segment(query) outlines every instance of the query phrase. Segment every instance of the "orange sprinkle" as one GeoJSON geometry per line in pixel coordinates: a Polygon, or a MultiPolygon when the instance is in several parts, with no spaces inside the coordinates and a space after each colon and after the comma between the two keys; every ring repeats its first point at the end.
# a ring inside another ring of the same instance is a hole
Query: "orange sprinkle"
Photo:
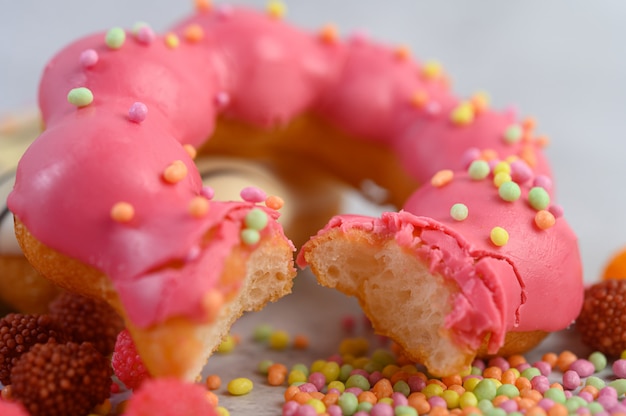
{"type": "Polygon", "coordinates": [[[492,405],[493,403],[494,407],[499,407],[502,403],[508,401],[510,398],[508,396],[504,395],[497,395],[492,401],[492,405]]]}
{"type": "Polygon", "coordinates": [[[185,144],[184,146],[183,144],[183,148],[191,158],[192,160],[196,158],[197,154],[197,149],[193,146],[189,144],[185,144]]]}
{"type": "Polygon", "coordinates": [[[307,349],[309,345],[309,339],[306,335],[302,334],[299,334],[294,337],[293,343],[293,347],[300,350],[304,349],[307,349]]]}
{"type": "Polygon", "coordinates": [[[544,230],[548,229],[554,225],[556,221],[554,215],[550,212],[546,210],[539,210],[535,215],[534,219],[535,223],[539,229],[544,230]]]}
{"type": "Polygon", "coordinates": [[[327,408],[332,405],[337,403],[339,398],[339,394],[335,393],[327,393],[321,400],[327,408]]]}
{"type": "Polygon", "coordinates": [[[541,148],[545,148],[550,144],[550,140],[548,136],[543,135],[536,137],[536,142],[541,148]]]}
{"type": "Polygon", "coordinates": [[[320,39],[325,43],[331,44],[336,43],[339,37],[337,27],[333,24],[326,24],[320,29],[319,34],[320,39]]]}
{"type": "Polygon", "coordinates": [[[436,407],[432,407],[429,413],[429,416],[448,416],[450,413],[446,407],[438,406],[434,406],[436,407]]]}
{"type": "Polygon", "coordinates": [[[555,403],[549,408],[548,412],[548,416],[566,416],[570,413],[569,412],[567,408],[564,404],[559,403],[555,403]]]}
{"type": "Polygon", "coordinates": [[[364,402],[368,402],[372,404],[376,404],[378,399],[374,393],[370,391],[362,391],[358,396],[358,402],[360,403],[364,402]]]}
{"type": "Polygon", "coordinates": [[[550,388],[554,388],[558,389],[562,391],[564,390],[563,386],[559,383],[557,382],[553,382],[555,383],[550,384],[550,388]]]}
{"type": "Polygon", "coordinates": [[[473,107],[476,114],[483,113],[489,106],[489,99],[486,93],[480,92],[475,94],[471,97],[470,102],[473,107]]]}
{"type": "Polygon", "coordinates": [[[211,391],[209,391],[207,390],[205,394],[208,401],[214,406],[218,406],[219,402],[219,398],[216,394],[211,391]]]}
{"type": "Polygon", "coordinates": [[[520,396],[524,398],[527,398],[534,401],[536,403],[538,403],[543,397],[543,395],[538,391],[534,389],[530,388],[526,389],[522,389],[520,392],[520,396]]]}
{"type": "Polygon", "coordinates": [[[201,196],[197,196],[193,198],[189,204],[188,210],[191,215],[196,218],[201,218],[205,216],[208,212],[210,207],[210,203],[205,197],[201,196]]]}
{"type": "Polygon", "coordinates": [[[442,377],[441,380],[446,386],[458,385],[462,384],[462,377],[458,374],[454,374],[454,375],[442,377]]]}
{"type": "Polygon", "coordinates": [[[406,60],[410,58],[411,54],[410,50],[407,46],[403,45],[396,47],[394,51],[394,55],[400,60],[406,60]]]}
{"type": "Polygon", "coordinates": [[[208,321],[214,321],[217,317],[221,309],[224,302],[224,295],[220,292],[216,290],[209,290],[203,297],[202,301],[202,305],[205,311],[208,321]]]}
{"type": "Polygon", "coordinates": [[[500,381],[504,384],[515,384],[515,381],[518,377],[516,373],[516,372],[511,369],[509,369],[502,372],[501,380],[500,381]]]}
{"type": "Polygon", "coordinates": [[[487,161],[494,160],[498,158],[498,152],[493,149],[484,149],[481,153],[480,159],[487,161]]]}
{"type": "Polygon", "coordinates": [[[529,379],[524,377],[518,377],[515,382],[515,386],[521,391],[524,389],[528,389],[533,388],[529,379]]]}
{"type": "Polygon", "coordinates": [[[447,390],[449,390],[454,391],[460,395],[462,394],[466,391],[464,387],[460,384],[453,384],[449,386],[448,386],[447,390]]]}
{"type": "Polygon", "coordinates": [[[309,400],[313,399],[312,395],[310,393],[299,391],[292,398],[293,401],[295,401],[300,404],[306,404],[309,400]]]}
{"type": "Polygon", "coordinates": [[[163,177],[166,182],[171,183],[176,183],[182,180],[187,176],[188,172],[187,166],[180,160],[176,160],[165,169],[163,173],[163,177]]]}
{"type": "Polygon", "coordinates": [[[281,197],[272,195],[266,199],[265,203],[268,208],[276,210],[280,210],[284,205],[284,201],[281,197]]]}
{"type": "Polygon", "coordinates": [[[501,380],[502,374],[502,369],[499,367],[495,366],[491,366],[484,369],[483,373],[483,377],[486,378],[492,378],[497,380],[501,380]]]}
{"type": "Polygon", "coordinates": [[[285,381],[287,376],[288,368],[282,364],[278,363],[273,363],[268,369],[267,382],[272,386],[277,386],[282,385],[285,381]]]}
{"type": "Polygon", "coordinates": [[[513,367],[518,367],[518,366],[527,362],[526,358],[523,355],[519,354],[515,354],[510,356],[507,360],[510,366],[513,367]]]}
{"type": "Polygon", "coordinates": [[[522,410],[526,410],[537,405],[538,401],[539,400],[536,401],[530,398],[521,398],[518,402],[519,409],[522,410]]]}
{"type": "Polygon", "coordinates": [[[448,169],[444,169],[439,171],[435,173],[431,179],[431,185],[437,187],[441,187],[451,182],[454,177],[454,172],[448,169]]]}
{"type": "Polygon", "coordinates": [[[411,105],[412,105],[417,108],[422,108],[427,104],[428,100],[428,94],[424,91],[420,91],[416,92],[411,96],[410,101],[411,105]]]}
{"type": "Polygon", "coordinates": [[[390,379],[390,382],[394,385],[399,381],[407,381],[408,379],[411,375],[406,372],[407,371],[399,370],[392,375],[390,379]]]}
{"type": "Polygon", "coordinates": [[[431,411],[431,406],[425,397],[414,396],[417,393],[411,393],[408,398],[408,402],[409,406],[414,407],[418,412],[418,414],[426,414],[431,411]]]}
{"type": "Polygon", "coordinates": [[[528,416],[546,416],[547,414],[545,410],[541,407],[537,405],[535,405],[526,410],[525,415],[528,416]]]}
{"type": "Polygon", "coordinates": [[[536,120],[532,117],[527,117],[521,122],[521,126],[524,131],[531,131],[535,129],[536,125],[536,120]]]}
{"type": "Polygon", "coordinates": [[[386,397],[390,397],[393,393],[393,387],[389,379],[385,378],[381,378],[380,380],[375,383],[371,390],[376,396],[379,399],[386,397]]]}
{"type": "Polygon", "coordinates": [[[537,158],[536,153],[534,149],[531,145],[527,145],[522,148],[522,149],[520,153],[520,158],[524,160],[530,167],[535,167],[537,163],[537,158]]]}
{"type": "Polygon", "coordinates": [[[325,394],[321,392],[317,391],[314,391],[309,393],[313,399],[316,399],[321,401],[324,398],[325,394]]]}
{"type": "Polygon", "coordinates": [[[219,375],[215,374],[210,374],[212,375],[208,375],[205,382],[207,389],[212,390],[216,390],[220,388],[221,386],[222,381],[219,375]]]}
{"type": "Polygon", "coordinates": [[[113,220],[120,223],[125,223],[130,221],[134,218],[135,214],[135,209],[131,203],[121,201],[123,202],[118,202],[111,207],[110,215],[113,220]]]}
{"type": "Polygon", "coordinates": [[[184,31],[184,35],[185,39],[189,42],[194,43],[198,42],[203,39],[204,35],[204,31],[202,27],[198,24],[191,24],[186,27],[184,31]]]}
{"type": "Polygon", "coordinates": [[[194,3],[194,7],[196,11],[201,12],[206,12],[211,10],[212,6],[212,4],[210,0],[195,0],[194,3]]]}
{"type": "Polygon", "coordinates": [[[572,352],[568,350],[563,350],[558,356],[556,366],[563,372],[567,371],[572,363],[578,359],[577,355],[572,352]]]}
{"type": "Polygon", "coordinates": [[[284,398],[286,402],[292,400],[296,393],[300,392],[300,389],[297,387],[299,386],[292,385],[287,388],[284,394],[284,398]]]}
{"type": "Polygon", "coordinates": [[[587,392],[591,394],[594,399],[598,399],[597,398],[599,394],[599,391],[597,387],[591,385],[587,385],[581,389],[581,392],[587,392]]]}
{"type": "Polygon", "coordinates": [[[552,352],[547,352],[549,353],[545,353],[542,357],[542,361],[544,361],[548,363],[551,367],[555,367],[557,362],[558,357],[557,354],[556,354],[552,352]]]}

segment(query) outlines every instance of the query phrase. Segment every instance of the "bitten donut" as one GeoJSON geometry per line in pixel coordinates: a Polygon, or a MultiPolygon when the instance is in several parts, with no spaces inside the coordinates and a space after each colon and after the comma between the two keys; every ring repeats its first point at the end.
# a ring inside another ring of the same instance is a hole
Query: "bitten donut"
{"type": "MultiPolygon", "coordinates": [[[[75,41],[52,59],[45,69],[38,97],[46,129],[21,158],[8,204],[16,219],[16,233],[26,256],[45,276],[67,289],[106,299],[123,315],[141,354],[153,374],[194,378],[211,349],[242,310],[254,309],[287,293],[294,275],[293,247],[277,221],[277,200],[248,189],[242,202],[211,201],[193,160],[194,154],[245,158],[271,166],[291,185],[305,189],[323,175],[357,188],[370,181],[387,191],[379,201],[401,206],[414,191],[442,169],[463,170],[473,159],[516,161],[519,172],[550,176],[550,169],[540,149],[546,142],[535,134],[532,121],[520,120],[513,111],[491,111],[483,94],[461,100],[450,91],[448,78],[437,63],[412,60],[406,48],[384,46],[358,34],[342,40],[331,25],[315,33],[306,33],[281,21],[282,9],[273,3],[266,14],[232,6],[211,7],[200,1],[198,12],[161,36],[142,23],[130,31],[116,28],[75,41]]],[[[494,315],[509,323],[508,313],[522,307],[505,303],[515,296],[525,305],[527,278],[520,273],[511,293],[486,277],[484,298],[494,297],[494,315]]],[[[446,304],[464,298],[451,295],[460,292],[458,279],[443,277],[435,280],[446,304]]],[[[502,330],[486,323],[480,336],[493,329],[489,351],[502,342],[502,330]]],[[[351,266],[338,257],[331,274],[349,272],[351,266]]],[[[305,253],[316,251],[316,241],[305,246],[305,253]]],[[[483,270],[466,256],[466,267],[483,270]]],[[[579,274],[566,276],[575,289],[579,274]]],[[[309,236],[322,226],[311,221],[309,236]]],[[[501,261],[507,280],[513,276],[501,261]]],[[[475,284],[481,277],[472,277],[466,284],[475,284]]],[[[554,230],[566,226],[560,218],[554,230]]],[[[451,341],[465,342],[469,335],[451,341]]],[[[408,212],[388,215],[408,217],[408,212]]],[[[414,336],[403,331],[399,338],[414,336]]],[[[385,318],[378,324],[393,324],[385,318]]]]}

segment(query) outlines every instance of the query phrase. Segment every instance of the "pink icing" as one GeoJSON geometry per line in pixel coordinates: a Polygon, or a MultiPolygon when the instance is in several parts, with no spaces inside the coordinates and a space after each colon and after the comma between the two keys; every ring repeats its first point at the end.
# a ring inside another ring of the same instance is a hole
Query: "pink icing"
{"type": "MultiPolygon", "coordinates": [[[[533,223],[536,212],[526,201],[528,187],[523,187],[522,197],[512,203],[501,199],[490,179],[473,180],[458,172],[451,182],[441,187],[425,186],[416,191],[399,213],[385,213],[379,218],[359,216],[337,216],[317,235],[322,235],[332,230],[362,229],[381,236],[391,238],[430,265],[430,269],[457,283],[460,293],[452,300],[453,310],[446,319],[446,326],[452,329],[459,343],[477,348],[487,333],[492,333],[489,347],[493,353],[501,346],[507,331],[553,331],[565,328],[576,318],[582,305],[583,293],[582,267],[576,237],[564,219],[559,217],[554,226],[542,231],[533,223]],[[491,241],[488,233],[497,225],[509,231],[510,239],[506,245],[497,248],[491,241]],[[450,217],[450,209],[456,202],[468,206],[469,216],[461,222],[450,217]]],[[[307,266],[302,251],[298,258],[299,266],[307,266]]]]}
{"type": "MultiPolygon", "coordinates": [[[[181,144],[200,145],[212,134],[218,115],[263,127],[281,126],[304,112],[314,113],[351,134],[387,145],[398,152],[401,163],[421,183],[441,168],[462,168],[464,152],[470,147],[495,149],[502,157],[520,152],[522,144],[502,141],[503,130],[516,120],[512,114],[483,110],[470,125],[458,126],[450,122],[449,112],[459,104],[442,79],[430,80],[420,75],[421,64],[365,39],[327,42],[318,35],[307,34],[275,18],[242,8],[229,8],[227,12],[199,13],[178,24],[173,30],[180,42],[173,46],[147,29],[128,36],[119,50],[106,47],[103,32],[80,39],[65,48],[46,65],[40,87],[39,100],[46,129],[21,159],[14,189],[7,202],[12,211],[42,243],[105,272],[113,281],[132,318],[138,325],[147,325],[178,313],[197,317],[201,294],[215,281],[227,253],[239,241],[237,224],[251,203],[211,203],[209,216],[194,219],[186,210],[191,199],[204,193],[198,173],[181,144]],[[136,214],[130,223],[119,224],[110,219],[111,206],[121,201],[132,203],[136,214]],[[66,101],[69,90],[86,86],[94,95],[92,104],[78,109],[66,101]],[[161,176],[165,168],[180,159],[190,173],[177,183],[166,183],[161,176]],[[204,234],[215,226],[220,229],[215,245],[197,252],[204,234]],[[201,39],[186,40],[184,30],[193,24],[203,28],[201,39]],[[80,57],[85,50],[93,50],[99,59],[87,68],[80,57]],[[129,117],[129,108],[136,102],[144,103],[147,114],[129,117]],[[422,108],[411,103],[415,93],[424,93],[428,100],[422,108]],[[187,266],[180,270],[159,268],[173,261],[183,261],[187,266]],[[212,270],[212,277],[202,279],[201,269],[212,270]]],[[[281,233],[274,220],[265,232],[281,233]]],[[[537,145],[530,143],[537,158],[543,160],[537,145]]],[[[541,162],[537,172],[550,174],[541,162]]]]}

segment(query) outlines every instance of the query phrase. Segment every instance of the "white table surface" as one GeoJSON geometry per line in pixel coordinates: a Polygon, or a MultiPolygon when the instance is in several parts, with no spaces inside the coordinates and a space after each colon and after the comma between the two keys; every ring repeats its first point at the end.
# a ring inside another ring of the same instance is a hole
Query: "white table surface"
{"type": "MultiPolygon", "coordinates": [[[[551,160],[558,189],[557,198],[564,208],[566,217],[579,236],[586,282],[595,281],[611,253],[626,245],[626,193],[620,180],[626,177],[626,56],[623,49],[626,38],[626,3],[618,0],[569,0],[504,2],[500,0],[449,1],[404,0],[400,1],[308,1],[286,0],[287,19],[306,28],[315,29],[329,22],[335,23],[344,35],[356,30],[365,30],[373,37],[390,43],[407,45],[417,57],[440,60],[452,77],[454,88],[460,95],[467,96],[479,90],[489,91],[494,107],[516,106],[521,114],[536,117],[539,131],[552,137],[548,155],[551,160]]],[[[103,1],[61,0],[50,2],[0,0],[0,114],[35,108],[38,80],[43,66],[55,51],[76,37],[114,26],[130,27],[137,21],[148,21],[156,30],[163,30],[191,10],[191,1],[141,0],[126,1],[118,0],[103,1]]],[[[312,340],[311,349],[303,353],[273,353],[258,345],[243,345],[230,355],[215,357],[206,371],[220,371],[225,380],[231,376],[250,376],[252,368],[263,358],[282,359],[292,363],[322,357],[334,352],[342,334],[336,317],[348,312],[358,313],[357,304],[337,292],[317,287],[307,272],[298,278],[295,293],[260,313],[247,315],[235,325],[234,331],[245,338],[256,325],[263,322],[295,332],[318,333],[312,340]],[[283,319],[298,307],[310,318],[306,321],[283,319]]],[[[223,397],[223,403],[235,414],[276,414],[283,390],[271,389],[259,382],[248,398],[223,397]]],[[[573,334],[565,333],[552,336],[542,348],[547,349],[568,342],[573,334]]],[[[264,7],[266,2],[249,0],[236,3],[264,7]]]]}

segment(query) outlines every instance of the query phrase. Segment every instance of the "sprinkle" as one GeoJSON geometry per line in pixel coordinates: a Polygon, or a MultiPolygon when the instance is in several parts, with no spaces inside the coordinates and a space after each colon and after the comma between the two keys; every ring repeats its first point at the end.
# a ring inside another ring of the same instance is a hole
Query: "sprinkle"
{"type": "Polygon", "coordinates": [[[174,33],[170,32],[165,35],[164,39],[166,46],[170,48],[170,49],[174,49],[178,47],[180,43],[178,36],[174,33]]]}
{"type": "Polygon", "coordinates": [[[105,38],[105,42],[108,47],[112,49],[119,49],[124,44],[126,37],[126,33],[123,28],[117,27],[113,27],[106,33],[105,38]]]}
{"type": "Polygon", "coordinates": [[[269,195],[265,201],[265,205],[269,208],[275,210],[280,210],[284,205],[284,201],[281,197],[272,195],[270,197],[269,195]]]}
{"type": "Polygon", "coordinates": [[[476,180],[481,180],[485,178],[489,175],[490,171],[489,165],[486,161],[482,160],[474,160],[470,165],[468,169],[468,173],[471,179],[476,180]]]}
{"type": "Polygon", "coordinates": [[[407,60],[410,58],[411,54],[410,48],[404,45],[400,45],[394,49],[394,54],[396,58],[402,61],[407,60]]]}
{"type": "Polygon", "coordinates": [[[470,164],[474,161],[480,158],[481,152],[478,148],[472,147],[473,148],[468,148],[463,154],[461,158],[461,161],[462,165],[465,169],[469,168],[470,164]]]}
{"type": "Polygon", "coordinates": [[[410,104],[416,108],[423,108],[426,104],[428,101],[428,95],[426,91],[421,90],[416,92],[410,97],[410,104]]]}
{"type": "Polygon", "coordinates": [[[184,143],[183,148],[190,157],[192,160],[196,158],[197,154],[197,150],[193,145],[189,144],[185,144],[184,143]]]}
{"type": "Polygon", "coordinates": [[[251,187],[246,187],[241,190],[240,195],[243,200],[248,202],[257,203],[265,201],[267,197],[266,193],[258,187],[250,186],[251,187]]]}
{"type": "Polygon", "coordinates": [[[184,38],[189,42],[194,43],[198,42],[203,39],[204,35],[204,31],[202,27],[198,24],[191,24],[186,27],[184,31],[184,38]]]}
{"type": "Polygon", "coordinates": [[[210,0],[194,0],[194,7],[196,11],[201,12],[207,12],[211,10],[212,4],[210,0]]]}
{"type": "Polygon", "coordinates": [[[258,231],[263,230],[267,226],[268,222],[268,216],[265,211],[259,208],[254,208],[247,213],[244,220],[246,227],[258,231]]]}
{"type": "Polygon", "coordinates": [[[436,187],[441,187],[447,184],[453,180],[454,174],[452,170],[444,169],[446,170],[441,170],[436,173],[435,173],[431,179],[431,184],[436,187]]]}
{"type": "Polygon", "coordinates": [[[498,172],[494,177],[493,182],[496,187],[499,188],[506,182],[508,182],[512,181],[511,175],[509,173],[503,172],[498,172]]]}
{"type": "Polygon", "coordinates": [[[537,165],[537,156],[535,150],[532,145],[526,145],[521,149],[520,154],[520,158],[526,162],[529,166],[534,167],[537,165]]]}
{"type": "Polygon", "coordinates": [[[284,350],[289,346],[290,342],[290,336],[288,332],[283,330],[275,330],[270,336],[268,340],[268,344],[270,348],[277,350],[284,350]]]}
{"type": "Polygon", "coordinates": [[[522,184],[530,180],[533,174],[531,168],[522,160],[518,159],[510,162],[512,180],[520,184],[522,184]]]}
{"type": "Polygon", "coordinates": [[[79,63],[85,68],[90,68],[94,66],[98,61],[99,57],[98,53],[93,49],[86,49],[86,50],[82,52],[79,58],[79,63]]]}
{"type": "Polygon", "coordinates": [[[310,343],[309,339],[306,335],[302,334],[297,334],[294,338],[293,342],[293,346],[295,349],[299,349],[301,350],[306,349],[308,348],[310,343]]]}
{"type": "Polygon", "coordinates": [[[134,218],[135,212],[133,205],[127,202],[118,202],[111,207],[110,216],[114,221],[121,223],[125,223],[129,222],[134,218]]]}
{"type": "Polygon", "coordinates": [[[279,1],[275,1],[273,0],[268,3],[266,10],[270,17],[279,19],[284,17],[286,13],[286,8],[285,4],[279,1]]]}
{"type": "Polygon", "coordinates": [[[549,210],[554,216],[555,218],[559,218],[563,216],[564,211],[561,205],[557,204],[552,204],[551,206],[550,204],[549,210]]]}
{"type": "Polygon", "coordinates": [[[421,74],[427,79],[432,80],[439,78],[442,74],[442,66],[439,62],[435,61],[428,61],[424,63],[424,64],[421,70],[421,74]]]}
{"type": "Polygon", "coordinates": [[[326,24],[320,29],[319,34],[319,38],[325,43],[329,44],[333,44],[337,42],[339,37],[338,30],[336,26],[332,24],[326,24]]]}
{"type": "Polygon", "coordinates": [[[515,201],[519,199],[521,195],[521,189],[518,184],[512,181],[508,181],[501,184],[498,190],[499,195],[504,201],[511,202],[515,201]]]}
{"type": "Polygon", "coordinates": [[[465,204],[461,203],[456,203],[451,207],[450,211],[450,215],[453,219],[457,221],[461,221],[465,220],[468,216],[468,208],[465,204]]]}
{"type": "Polygon", "coordinates": [[[504,172],[510,174],[511,172],[511,167],[509,163],[505,161],[499,161],[495,166],[493,170],[494,174],[501,173],[499,172],[504,172]]]}
{"type": "Polygon", "coordinates": [[[550,212],[546,210],[539,210],[536,214],[534,219],[535,223],[540,230],[545,230],[551,227],[555,224],[556,220],[554,215],[550,212]]]}
{"type": "Polygon", "coordinates": [[[509,239],[509,234],[504,228],[497,226],[491,230],[490,235],[490,239],[493,244],[499,247],[503,246],[507,244],[509,239]]]}
{"type": "Polygon", "coordinates": [[[136,123],[140,123],[144,121],[148,113],[148,109],[146,105],[141,102],[134,102],[128,111],[129,120],[136,123]]]}
{"type": "Polygon", "coordinates": [[[232,380],[228,383],[227,388],[228,392],[232,395],[238,396],[245,395],[251,392],[253,388],[253,383],[250,379],[241,377],[243,378],[236,378],[232,380]]]}
{"type": "Polygon", "coordinates": [[[528,201],[531,206],[532,207],[537,210],[545,210],[549,206],[550,202],[550,197],[548,193],[545,189],[541,187],[535,186],[529,191],[528,196],[528,201]]]}
{"type": "Polygon", "coordinates": [[[215,193],[213,188],[207,185],[206,185],[202,187],[199,194],[210,200],[214,198],[215,193]]]}
{"type": "Polygon", "coordinates": [[[552,181],[548,176],[544,175],[537,175],[533,181],[533,186],[540,187],[544,188],[546,190],[550,190],[552,187],[552,181]]]}
{"type": "Polygon", "coordinates": [[[219,353],[226,354],[231,352],[235,349],[236,343],[234,338],[232,335],[228,334],[223,339],[220,343],[217,349],[218,354],[219,353]]]}
{"type": "Polygon", "coordinates": [[[149,25],[144,24],[138,28],[135,33],[135,37],[140,44],[148,45],[152,43],[156,37],[155,33],[149,25]]]}
{"type": "Polygon", "coordinates": [[[538,136],[535,141],[541,148],[545,148],[550,144],[550,140],[548,136],[542,135],[540,136],[538,136]]]}
{"type": "Polygon", "coordinates": [[[216,390],[220,388],[221,386],[222,381],[219,375],[215,374],[211,374],[209,375],[208,375],[205,381],[205,384],[208,390],[216,390]]]}
{"type": "Polygon", "coordinates": [[[473,122],[474,118],[474,109],[470,102],[461,102],[457,107],[453,109],[450,116],[453,123],[457,125],[462,126],[467,125],[473,122]]]}
{"type": "Polygon", "coordinates": [[[176,160],[165,169],[163,173],[163,177],[166,182],[174,184],[181,181],[187,176],[188,172],[188,168],[182,160],[176,160]]]}
{"type": "Polygon", "coordinates": [[[521,139],[523,135],[523,131],[522,127],[518,124],[514,124],[507,127],[504,132],[503,138],[505,142],[511,144],[517,142],[521,139]]]}
{"type": "Polygon", "coordinates": [[[221,109],[225,107],[229,104],[230,100],[230,95],[226,92],[220,92],[216,94],[215,98],[215,102],[217,106],[221,109]]]}
{"type": "Polygon", "coordinates": [[[487,148],[487,149],[482,149],[480,158],[484,159],[482,160],[490,161],[494,160],[498,158],[498,154],[496,150],[487,148]]]}
{"type": "Polygon", "coordinates": [[[67,98],[69,103],[78,107],[84,107],[92,103],[94,98],[93,94],[89,88],[83,87],[78,87],[80,88],[75,88],[69,91],[67,98]]]}
{"type": "Polygon", "coordinates": [[[208,199],[203,196],[197,196],[193,198],[189,204],[188,210],[191,215],[196,218],[201,218],[205,216],[209,212],[210,204],[208,199]]]}
{"type": "Polygon", "coordinates": [[[241,231],[240,235],[243,242],[247,245],[253,245],[259,242],[261,237],[260,238],[260,234],[257,230],[249,229],[245,229],[241,231]]]}
{"type": "Polygon", "coordinates": [[[216,290],[210,290],[204,294],[202,298],[202,306],[205,312],[205,315],[208,322],[213,322],[217,318],[222,307],[224,303],[224,295],[220,291],[216,290]]]}
{"type": "Polygon", "coordinates": [[[470,102],[473,108],[475,113],[478,114],[483,113],[489,106],[489,102],[490,100],[488,94],[485,92],[477,92],[471,97],[470,102]]]}

